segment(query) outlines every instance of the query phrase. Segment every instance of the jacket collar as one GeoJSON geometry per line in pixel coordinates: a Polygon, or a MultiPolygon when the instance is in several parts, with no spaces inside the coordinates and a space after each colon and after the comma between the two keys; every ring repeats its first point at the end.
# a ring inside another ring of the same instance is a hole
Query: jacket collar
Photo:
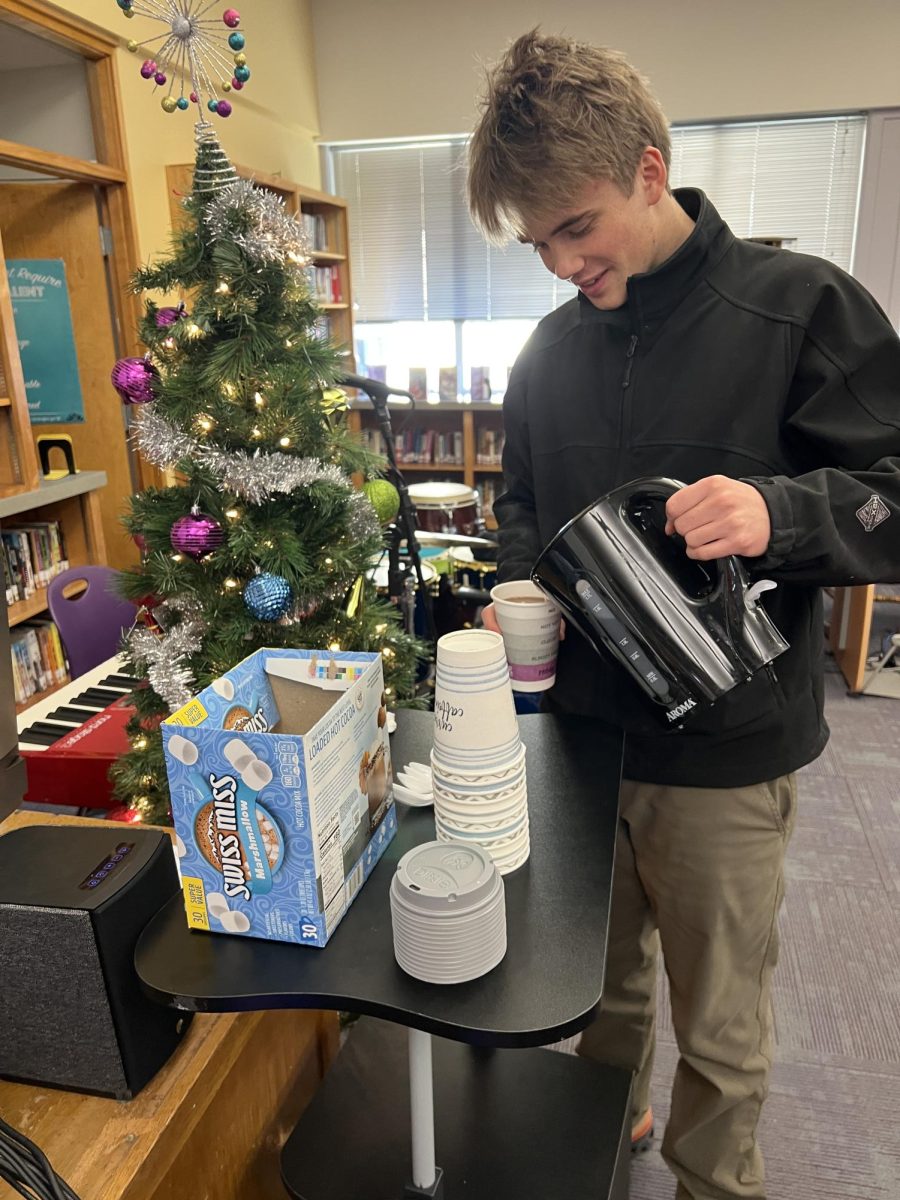
{"type": "Polygon", "coordinates": [[[678,203],[695,222],[693,231],[672,256],[652,271],[630,277],[627,282],[627,298],[625,304],[614,310],[601,310],[594,307],[587,298],[578,294],[582,323],[597,322],[608,323],[638,331],[642,328],[648,329],[666,318],[718,261],[734,241],[734,236],[704,193],[698,189],[682,188],[673,193],[678,203]]]}

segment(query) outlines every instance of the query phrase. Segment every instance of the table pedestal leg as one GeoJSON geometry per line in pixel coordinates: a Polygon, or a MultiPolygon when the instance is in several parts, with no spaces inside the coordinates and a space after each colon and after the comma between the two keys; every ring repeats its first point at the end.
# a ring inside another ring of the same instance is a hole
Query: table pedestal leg
{"type": "Polygon", "coordinates": [[[427,1197],[439,1200],[443,1197],[442,1172],[435,1164],[434,1135],[434,1109],[431,1034],[409,1027],[408,1036],[412,1159],[412,1184],[407,1184],[404,1193],[405,1198],[427,1197]]]}
{"type": "Polygon", "coordinates": [[[365,1017],[357,1022],[282,1152],[282,1174],[288,1194],[298,1200],[404,1200],[440,1197],[441,1183],[447,1200],[627,1200],[630,1162],[630,1073],[543,1049],[499,1049],[489,1054],[474,1052],[470,1046],[425,1035],[433,1061],[433,1100],[428,1113],[443,1171],[443,1180],[436,1169],[434,1189],[418,1188],[410,1180],[410,1130],[415,1144],[421,1140],[415,1129],[417,1103],[410,1094],[410,1076],[401,1069],[408,1048],[411,1062],[418,1056],[404,1027],[365,1017]]]}

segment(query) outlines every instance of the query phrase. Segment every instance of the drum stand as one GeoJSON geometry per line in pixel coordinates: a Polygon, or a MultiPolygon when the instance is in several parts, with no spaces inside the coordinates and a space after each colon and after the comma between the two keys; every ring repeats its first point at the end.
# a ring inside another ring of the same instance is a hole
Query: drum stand
{"type": "Polygon", "coordinates": [[[388,406],[388,394],[407,396],[415,404],[410,394],[392,389],[379,381],[366,378],[357,378],[354,383],[366,392],[371,402],[385,443],[391,478],[399,493],[400,503],[398,515],[388,534],[388,592],[391,602],[398,605],[403,615],[404,627],[409,634],[414,632],[415,591],[417,586],[423,601],[427,634],[432,644],[436,641],[436,634],[431,596],[424,579],[419,546],[415,534],[417,526],[415,510],[404,479],[397,462],[394,436],[388,406]],[[400,566],[400,544],[405,539],[407,544],[409,560],[415,572],[416,585],[411,578],[408,569],[400,566]]]}

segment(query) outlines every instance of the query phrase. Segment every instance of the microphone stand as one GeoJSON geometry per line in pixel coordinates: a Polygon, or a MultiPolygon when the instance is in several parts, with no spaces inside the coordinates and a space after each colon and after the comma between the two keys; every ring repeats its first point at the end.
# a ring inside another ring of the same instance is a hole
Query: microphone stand
{"type": "Polygon", "coordinates": [[[357,387],[366,392],[372,404],[380,430],[384,439],[392,480],[398,491],[400,502],[397,519],[390,529],[388,573],[388,589],[390,601],[399,604],[404,615],[407,632],[414,632],[414,610],[415,600],[408,585],[411,581],[400,565],[400,542],[405,536],[410,562],[415,572],[418,589],[422,597],[428,638],[432,643],[436,643],[436,631],[431,597],[424,579],[419,545],[415,535],[417,527],[415,509],[396,458],[396,447],[387,400],[389,394],[408,396],[414,407],[413,397],[407,392],[399,392],[376,380],[355,376],[346,378],[346,385],[357,387]]]}

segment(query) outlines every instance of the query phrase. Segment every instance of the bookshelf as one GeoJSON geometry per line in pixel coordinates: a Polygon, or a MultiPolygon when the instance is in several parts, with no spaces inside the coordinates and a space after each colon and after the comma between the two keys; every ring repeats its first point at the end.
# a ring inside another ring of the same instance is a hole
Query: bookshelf
{"type": "MultiPolygon", "coordinates": [[[[489,455],[498,460],[502,449],[503,420],[501,405],[475,403],[465,404],[452,402],[433,405],[418,403],[413,413],[401,406],[390,406],[392,425],[398,445],[407,434],[434,435],[430,443],[422,437],[419,442],[421,453],[429,455],[430,462],[403,461],[399,463],[402,472],[434,479],[445,479],[461,482],[479,491],[482,497],[483,514],[488,528],[496,528],[491,511],[491,497],[499,492],[503,468],[499,461],[478,461],[489,455]],[[434,452],[440,440],[458,434],[459,462],[442,461],[434,452]]],[[[354,400],[349,415],[349,427],[363,434],[378,429],[371,403],[363,400],[354,400]]]]}
{"type": "MultiPolygon", "coordinates": [[[[281,197],[288,211],[305,223],[311,235],[310,267],[323,286],[317,293],[330,337],[337,346],[349,352],[347,369],[352,370],[353,335],[351,274],[348,254],[349,240],[346,200],[288,180],[281,176],[263,173],[235,163],[235,169],[241,178],[248,179],[281,197]],[[325,292],[326,278],[329,286],[325,292]]],[[[172,225],[177,225],[183,219],[182,198],[190,194],[193,176],[193,163],[166,166],[166,179],[172,225]]]]}
{"type": "MultiPolygon", "coordinates": [[[[0,528],[12,528],[29,522],[56,521],[60,524],[69,566],[106,563],[105,546],[98,491],[108,483],[103,471],[81,471],[76,474],[42,482],[34,489],[0,497],[0,528]]],[[[42,615],[47,609],[47,588],[40,587],[26,599],[13,602],[7,606],[9,628],[14,630],[25,622],[42,615]]],[[[26,702],[15,706],[18,713],[45,698],[69,681],[65,680],[44,691],[30,696],[26,702]]],[[[85,585],[73,584],[69,594],[77,594],[85,585]]]]}

